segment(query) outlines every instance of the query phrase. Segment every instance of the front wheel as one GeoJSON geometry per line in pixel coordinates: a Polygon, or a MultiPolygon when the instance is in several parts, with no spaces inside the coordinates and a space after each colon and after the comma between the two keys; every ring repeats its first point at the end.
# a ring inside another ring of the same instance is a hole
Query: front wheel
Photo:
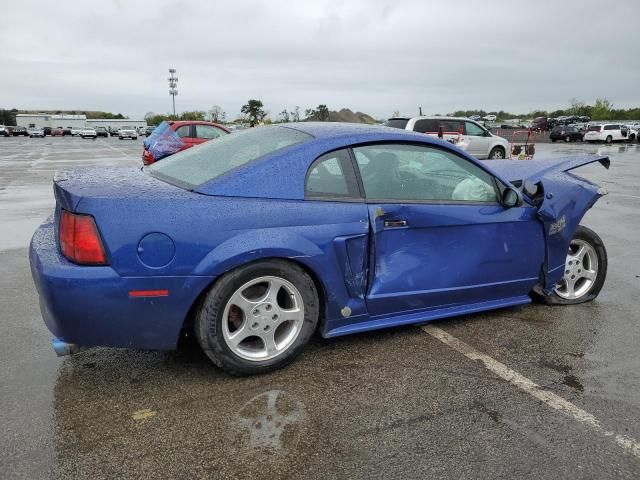
{"type": "Polygon", "coordinates": [[[593,230],[579,225],[570,243],[566,258],[563,278],[557,283],[552,293],[543,299],[549,304],[577,304],[592,301],[597,297],[604,284],[607,271],[608,262],[606,249],[600,237],[593,230]]]}
{"type": "Polygon", "coordinates": [[[611,144],[613,140],[612,137],[613,136],[607,136],[605,142],[607,144],[611,144]]]}
{"type": "Polygon", "coordinates": [[[501,147],[496,147],[492,148],[489,154],[488,159],[504,159],[505,157],[505,150],[501,147]]]}
{"type": "Polygon", "coordinates": [[[223,275],[211,288],[202,302],[195,319],[195,334],[204,352],[215,365],[234,375],[246,375],[264,373],[281,368],[291,362],[300,352],[314,332],[318,323],[319,305],[317,290],[311,277],[298,265],[283,260],[267,260],[246,265],[223,275]]]}

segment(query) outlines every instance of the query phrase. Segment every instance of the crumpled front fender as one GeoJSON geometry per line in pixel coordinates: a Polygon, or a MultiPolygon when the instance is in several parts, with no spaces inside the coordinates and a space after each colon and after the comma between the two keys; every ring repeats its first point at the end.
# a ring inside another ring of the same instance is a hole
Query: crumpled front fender
{"type": "Polygon", "coordinates": [[[546,256],[544,268],[544,289],[548,294],[563,276],[568,248],[577,228],[585,214],[606,191],[590,181],[567,172],[556,172],[544,176],[541,180],[545,197],[539,209],[538,214],[544,225],[544,232],[546,244],[546,256]]]}

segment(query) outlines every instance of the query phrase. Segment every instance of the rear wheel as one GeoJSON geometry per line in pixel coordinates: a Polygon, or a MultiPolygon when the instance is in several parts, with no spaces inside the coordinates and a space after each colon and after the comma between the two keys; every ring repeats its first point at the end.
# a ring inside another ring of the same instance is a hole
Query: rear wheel
{"type": "Polygon", "coordinates": [[[501,147],[495,147],[491,149],[491,150],[488,157],[490,159],[504,159],[505,157],[505,150],[501,147]]]}
{"type": "Polygon", "coordinates": [[[571,138],[570,136],[566,136],[565,138],[565,142],[567,143],[571,142],[571,138]]]}
{"type": "Polygon", "coordinates": [[[612,137],[613,136],[607,136],[605,142],[607,144],[611,144],[613,140],[612,137]]]}
{"type": "Polygon", "coordinates": [[[278,260],[268,260],[254,263],[241,267],[222,276],[210,289],[197,312],[195,326],[196,337],[205,353],[214,364],[232,374],[243,375],[263,373],[278,369],[290,363],[300,352],[314,332],[318,321],[319,307],[318,296],[313,280],[301,267],[289,262],[278,260]]]}
{"type": "Polygon", "coordinates": [[[597,297],[603,286],[606,277],[608,262],[606,250],[600,237],[593,230],[579,225],[570,244],[565,263],[565,268],[563,277],[556,285],[552,293],[542,299],[549,304],[577,304],[592,301],[597,297]]]}

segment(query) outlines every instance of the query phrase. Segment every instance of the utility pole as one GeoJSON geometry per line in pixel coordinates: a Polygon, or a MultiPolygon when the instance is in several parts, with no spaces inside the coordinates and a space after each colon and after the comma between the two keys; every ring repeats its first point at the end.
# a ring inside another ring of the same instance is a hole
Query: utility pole
{"type": "Polygon", "coordinates": [[[421,105],[419,108],[419,116],[423,116],[422,109],[421,105]]]}
{"type": "Polygon", "coordinates": [[[169,69],[170,76],[168,80],[169,82],[169,92],[172,97],[173,105],[173,114],[174,118],[176,117],[175,100],[175,96],[178,95],[177,85],[178,79],[177,77],[174,77],[176,70],[172,68],[169,69]]]}

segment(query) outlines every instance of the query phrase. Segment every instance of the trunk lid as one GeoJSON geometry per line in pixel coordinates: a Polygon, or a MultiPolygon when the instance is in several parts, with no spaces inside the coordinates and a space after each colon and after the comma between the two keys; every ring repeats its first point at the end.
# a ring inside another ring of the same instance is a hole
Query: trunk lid
{"type": "Polygon", "coordinates": [[[89,168],[70,169],[56,172],[53,179],[54,185],[54,194],[58,205],[67,210],[74,212],[78,209],[81,201],[86,198],[123,199],[142,198],[146,200],[180,198],[191,197],[195,194],[152,177],[140,168],[136,167],[93,167],[89,168]]]}

